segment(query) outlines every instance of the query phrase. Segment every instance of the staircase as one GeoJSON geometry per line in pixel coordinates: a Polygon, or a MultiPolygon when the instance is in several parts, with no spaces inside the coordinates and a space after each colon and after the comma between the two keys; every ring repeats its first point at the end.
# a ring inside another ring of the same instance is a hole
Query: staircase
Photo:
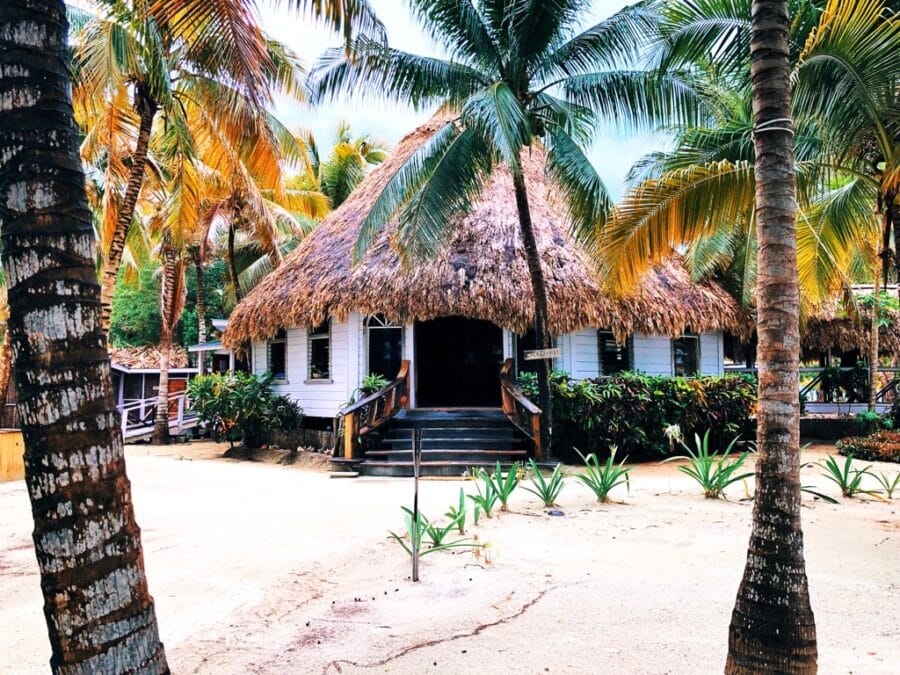
{"type": "Polygon", "coordinates": [[[530,454],[531,442],[513,425],[499,409],[440,410],[414,409],[401,411],[392,420],[378,440],[372,439],[374,449],[365,450],[363,461],[355,467],[361,476],[413,476],[413,435],[415,429],[422,429],[422,447],[420,475],[458,477],[471,467],[493,467],[499,461],[504,468],[516,461],[526,462],[530,454]]]}

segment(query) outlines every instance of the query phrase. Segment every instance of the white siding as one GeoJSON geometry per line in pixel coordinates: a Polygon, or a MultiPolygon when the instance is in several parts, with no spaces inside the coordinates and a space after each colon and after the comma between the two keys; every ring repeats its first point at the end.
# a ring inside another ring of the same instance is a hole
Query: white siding
{"type": "Polygon", "coordinates": [[[633,338],[634,370],[651,375],[671,375],[673,371],[671,345],[671,341],[668,337],[651,335],[635,334],[633,338]]]}
{"type": "MultiPolygon", "coordinates": [[[[287,381],[274,386],[275,392],[288,396],[299,403],[308,417],[333,417],[359,383],[350,383],[350,358],[358,362],[359,338],[354,341],[352,358],[347,322],[341,323],[331,322],[331,380],[307,382],[308,359],[307,344],[307,330],[303,328],[293,328],[287,330],[287,381]]],[[[266,343],[255,343],[253,349],[253,373],[261,374],[266,371],[266,343]]],[[[358,365],[355,369],[358,378],[358,365]]]]}
{"type": "Polygon", "coordinates": [[[723,374],[724,370],[724,342],[723,333],[719,332],[712,333],[703,333],[700,337],[700,369],[702,374],[707,375],[716,375],[723,374]]]}

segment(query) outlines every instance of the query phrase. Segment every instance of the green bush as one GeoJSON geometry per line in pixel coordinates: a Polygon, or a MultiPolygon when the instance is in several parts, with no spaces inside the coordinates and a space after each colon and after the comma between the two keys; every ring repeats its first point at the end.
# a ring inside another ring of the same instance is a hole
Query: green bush
{"type": "MultiPolygon", "coordinates": [[[[712,430],[710,442],[712,448],[724,448],[736,435],[749,440],[753,434],[751,416],[756,402],[756,383],[751,376],[708,376],[692,378],[641,375],[633,373],[621,373],[611,377],[589,380],[571,380],[566,373],[554,372],[552,379],[554,394],[554,424],[552,448],[557,457],[572,461],[576,460],[575,447],[587,454],[593,453],[600,457],[608,456],[610,447],[615,446],[634,461],[658,458],[674,454],[678,439],[712,430]]],[[[535,401],[537,387],[533,375],[523,374],[519,382],[524,392],[535,401]]]]}
{"type": "Polygon", "coordinates": [[[893,420],[888,417],[884,417],[875,411],[864,411],[857,414],[854,420],[854,434],[858,436],[867,436],[883,429],[891,429],[894,427],[893,420]]]}
{"type": "Polygon", "coordinates": [[[256,448],[269,441],[276,432],[294,430],[302,424],[303,416],[302,408],[286,397],[275,395],[272,390],[272,375],[256,376],[239,372],[231,376],[224,374],[214,374],[199,376],[191,380],[188,387],[188,395],[193,410],[197,412],[201,421],[224,427],[227,439],[233,441],[239,438],[247,448],[256,448]]]}
{"type": "Polygon", "coordinates": [[[867,461],[900,462],[900,431],[882,430],[868,436],[860,436],[844,438],[837,442],[838,453],[845,456],[851,456],[856,459],[867,461]]]}

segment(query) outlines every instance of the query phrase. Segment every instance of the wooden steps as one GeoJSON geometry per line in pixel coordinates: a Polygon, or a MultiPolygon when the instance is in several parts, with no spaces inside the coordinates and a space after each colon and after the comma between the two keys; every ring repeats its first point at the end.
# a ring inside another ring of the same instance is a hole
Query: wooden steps
{"type": "Polygon", "coordinates": [[[421,430],[422,448],[420,471],[422,476],[460,477],[469,469],[479,467],[487,468],[495,466],[498,461],[505,468],[517,461],[525,463],[530,455],[530,442],[510,423],[500,409],[425,410],[418,409],[399,413],[391,422],[373,449],[367,450],[362,461],[354,465],[354,469],[364,476],[413,476],[413,436],[416,429],[421,430]]]}

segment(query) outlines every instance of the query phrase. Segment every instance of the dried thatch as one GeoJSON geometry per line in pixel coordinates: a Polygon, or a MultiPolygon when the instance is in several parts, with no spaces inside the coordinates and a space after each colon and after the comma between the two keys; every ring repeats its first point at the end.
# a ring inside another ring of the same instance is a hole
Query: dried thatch
{"type": "MultiPolygon", "coordinates": [[[[868,355],[871,331],[871,309],[861,309],[859,319],[839,315],[836,311],[820,315],[808,319],[802,332],[801,340],[804,351],[824,353],[830,351],[840,353],[858,351],[868,355]]],[[[889,312],[889,325],[879,327],[879,352],[884,355],[900,358],[900,312],[889,312]]]]}
{"type": "MultiPolygon", "coordinates": [[[[150,345],[140,347],[114,348],[109,349],[112,364],[131,369],[159,369],[161,353],[157,346],[150,345]]],[[[180,346],[173,346],[170,355],[170,368],[185,368],[189,366],[188,352],[180,346]]]]}
{"type": "MultiPolygon", "coordinates": [[[[268,338],[284,327],[317,325],[329,316],[341,321],[352,311],[384,315],[392,320],[405,322],[455,315],[487,320],[521,334],[533,324],[533,306],[530,282],[520,235],[511,176],[505,169],[498,169],[473,212],[461,219],[441,255],[405,270],[390,240],[396,228],[388,227],[357,265],[351,265],[351,251],[365,217],[386,183],[408,157],[440,127],[443,121],[433,120],[404,137],[389,160],[374,170],[340,208],[323,221],[284,262],[245,298],[232,313],[223,341],[230,345],[268,338]]],[[[738,327],[740,312],[731,297],[715,284],[694,284],[677,261],[660,267],[648,275],[639,291],[626,299],[615,301],[603,292],[586,253],[569,236],[563,209],[543,171],[544,152],[536,148],[524,162],[529,198],[549,297],[551,330],[558,335],[589,326],[612,328],[620,338],[634,332],[675,335],[689,329],[697,331],[738,327]]]]}

